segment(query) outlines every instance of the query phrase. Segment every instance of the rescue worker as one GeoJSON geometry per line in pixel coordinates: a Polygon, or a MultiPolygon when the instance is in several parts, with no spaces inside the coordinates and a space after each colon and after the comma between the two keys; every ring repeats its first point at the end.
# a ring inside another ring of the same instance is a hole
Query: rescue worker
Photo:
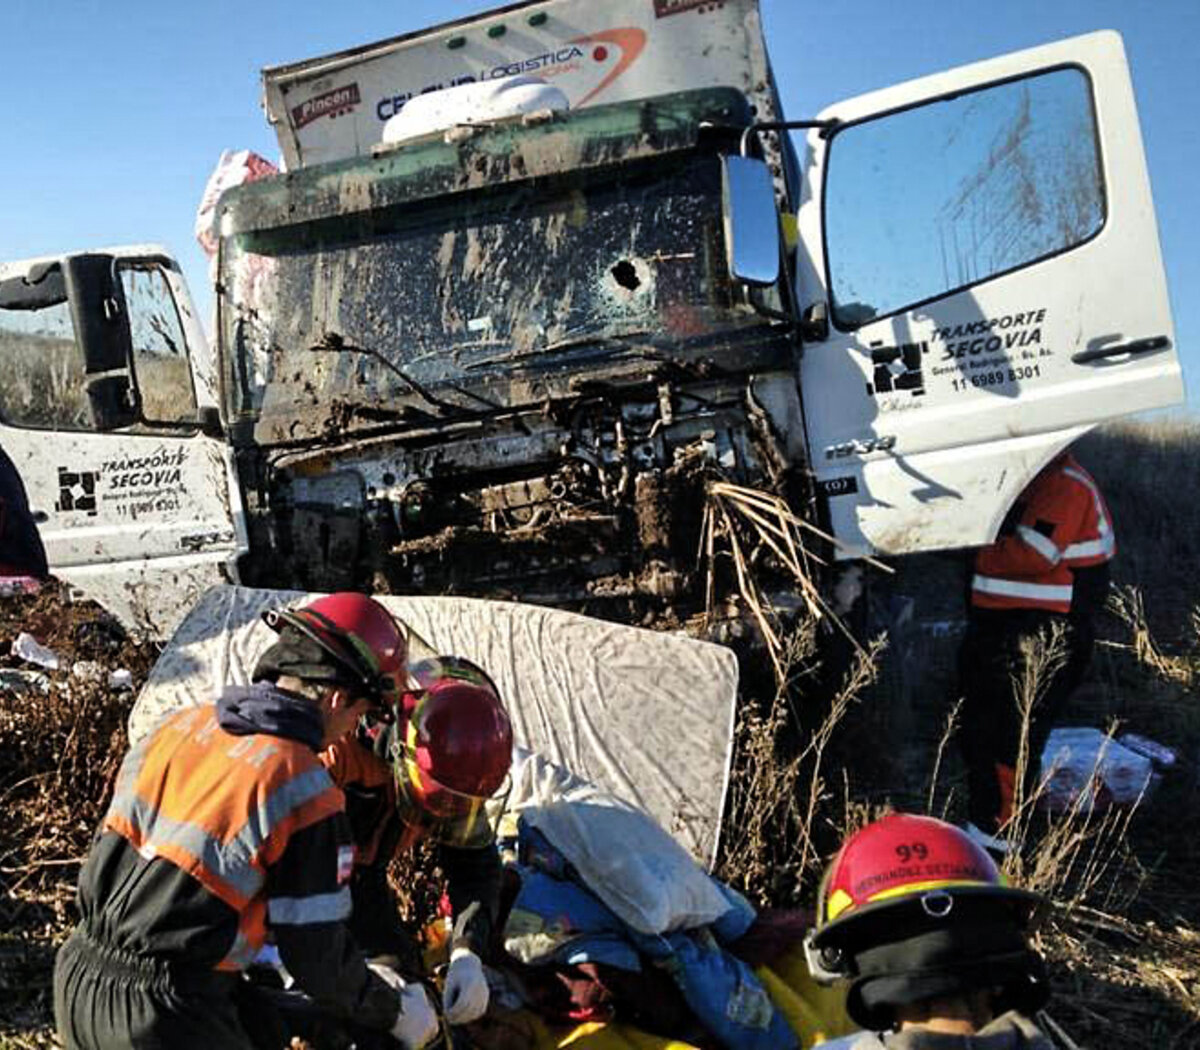
{"type": "Polygon", "coordinates": [[[834,1044],[860,1050],[1052,1050],[1052,1045],[1030,1019],[1049,997],[1043,961],[1027,940],[1045,901],[1037,894],[1006,886],[990,855],[961,829],[935,818],[893,813],[863,828],[845,841],[825,873],[819,893],[817,920],[805,943],[811,973],[820,981],[848,980],[847,1012],[865,1031],[834,1044]]]}
{"type": "Polygon", "coordinates": [[[435,845],[440,868],[445,872],[454,923],[442,997],[443,1015],[451,1025],[469,1024],[481,1017],[487,1009],[489,992],[482,965],[499,905],[502,867],[484,805],[508,780],[512,749],[512,727],[495,685],[482,669],[461,658],[439,657],[411,668],[416,688],[403,693],[398,718],[393,724],[362,725],[360,733],[342,739],[321,755],[336,782],[344,788],[358,852],[352,884],[355,936],[371,952],[409,957],[415,950],[399,922],[397,906],[386,877],[389,861],[426,838],[435,845]]]}
{"type": "Polygon", "coordinates": [[[54,999],[59,1036],[68,1049],[227,1047],[250,1050],[252,1043],[237,1008],[245,971],[270,936],[296,984],[329,1009],[415,1049],[434,1037],[439,1023],[422,987],[364,959],[348,932],[353,845],[342,796],[317,754],[350,731],[364,712],[395,694],[406,664],[405,638],[383,606],[360,594],[334,594],[298,610],[269,614],[279,639],[258,659],[251,686],[226,689],[215,704],[170,714],[131,750],[120,769],[113,798],[81,873],[77,900],[82,920],[55,958],[54,999]]]}
{"type": "Polygon", "coordinates": [[[1116,547],[1111,518],[1097,483],[1069,453],[1060,454],[1035,477],[1011,510],[996,542],[977,551],[971,578],[967,632],[958,658],[963,699],[961,745],[968,772],[970,831],[991,848],[1007,848],[995,835],[1012,817],[1022,720],[1017,686],[1024,666],[1024,651],[1039,637],[1048,640],[1055,624],[1062,626],[1066,661],[1043,682],[1031,716],[1025,784],[1028,798],[1036,788],[1043,746],[1068,697],[1079,686],[1092,657],[1095,641],[1095,613],[1103,606],[1109,585],[1109,569],[1116,547]]]}
{"type": "Polygon", "coordinates": [[[29,507],[25,488],[16,467],[6,453],[0,447],[0,579],[45,579],[48,574],[47,559],[40,535],[29,507]]]}

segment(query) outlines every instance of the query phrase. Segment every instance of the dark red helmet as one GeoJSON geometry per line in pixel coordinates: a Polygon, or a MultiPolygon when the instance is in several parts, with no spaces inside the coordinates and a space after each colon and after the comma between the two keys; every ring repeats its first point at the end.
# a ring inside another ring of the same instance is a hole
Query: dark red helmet
{"type": "Polygon", "coordinates": [[[829,866],[819,889],[817,923],[805,942],[811,971],[819,978],[850,978],[847,1008],[854,1021],[875,1030],[889,1027],[894,1006],[985,987],[998,988],[1009,1005],[1032,1011],[1045,1001],[1046,986],[1041,958],[1029,948],[1025,935],[1045,901],[1039,894],[1008,886],[990,855],[959,828],[935,818],[895,812],[849,836],[829,866]]]}
{"type": "Polygon", "coordinates": [[[362,694],[378,703],[390,696],[395,696],[406,681],[407,645],[405,633],[401,626],[381,604],[367,596],[356,592],[339,592],[322,597],[301,608],[271,610],[264,614],[264,621],[276,631],[290,626],[321,647],[362,694]]]}
{"type": "Polygon", "coordinates": [[[486,840],[489,831],[483,805],[500,791],[508,779],[513,741],[511,722],[496,689],[487,674],[469,661],[444,657],[413,668],[412,676],[422,689],[405,697],[405,724],[393,755],[398,789],[411,817],[440,840],[464,845],[486,840]]]}

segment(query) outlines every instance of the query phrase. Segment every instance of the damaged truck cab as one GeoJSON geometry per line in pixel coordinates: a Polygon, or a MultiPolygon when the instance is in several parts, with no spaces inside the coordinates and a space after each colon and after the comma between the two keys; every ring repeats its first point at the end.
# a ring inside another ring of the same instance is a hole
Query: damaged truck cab
{"type": "Polygon", "coordinates": [[[221,232],[219,317],[225,414],[246,499],[252,547],[278,552],[259,584],[275,583],[282,564],[297,586],[515,595],[555,604],[637,595],[670,601],[687,589],[697,550],[706,476],[713,473],[754,485],[804,463],[793,331],[788,321],[770,178],[757,185],[771,224],[765,253],[776,275],[752,295],[730,270],[727,236],[732,194],[747,193],[727,165],[751,114],[738,91],[717,88],[467,128],[239,187],[222,197],[217,221],[221,232]]]}
{"type": "MultiPolygon", "coordinates": [[[[179,544],[214,535],[212,574],[237,549],[236,575],[257,586],[501,595],[601,612],[610,599],[619,618],[683,620],[709,597],[697,550],[713,480],[767,491],[831,535],[837,558],[971,547],[992,540],[1016,496],[1050,458],[1100,421],[1180,402],[1182,383],[1132,87],[1120,37],[1103,31],[940,74],[835,105],[798,125],[783,120],[755,0],[700,5],[649,0],[535,0],[406,36],[264,72],[266,107],[289,171],[228,190],[217,204],[216,350],[211,369],[194,324],[170,343],[215,392],[229,469],[209,471],[203,509],[164,510],[163,535],[179,544]],[[385,142],[384,125],[414,97],[537,75],[567,104],[484,120],[459,117],[402,142],[385,142]],[[209,522],[208,504],[226,508],[224,529],[179,524],[174,514],[209,522]]],[[[153,312],[115,292],[111,309],[84,295],[67,287],[76,356],[118,376],[108,409],[81,425],[120,456],[148,425],[128,331],[154,332],[153,312]]],[[[20,310],[35,267],[1,271],[0,338],[20,310]]],[[[91,547],[114,581],[137,564],[113,545],[121,521],[91,547]]],[[[0,445],[45,440],[0,403],[0,445]]],[[[198,403],[187,425],[207,441],[214,413],[198,403]]],[[[768,578],[776,553],[768,542],[751,559],[768,578]]]]}

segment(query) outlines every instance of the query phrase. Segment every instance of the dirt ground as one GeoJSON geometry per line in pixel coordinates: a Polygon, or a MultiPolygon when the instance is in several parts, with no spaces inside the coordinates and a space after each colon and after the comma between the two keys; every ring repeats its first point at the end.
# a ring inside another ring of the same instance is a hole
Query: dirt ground
{"type": "MultiPolygon", "coordinates": [[[[1097,659],[1068,716],[1077,724],[1137,731],[1174,748],[1179,760],[1137,812],[1083,823],[1066,844],[1040,832],[1030,838],[1023,874],[1040,862],[1049,870],[1056,907],[1041,942],[1053,972],[1050,1018],[1078,1047],[1120,1045],[1174,1048],[1200,1047],[1200,763],[1200,715],[1194,703],[1200,676],[1200,646],[1188,582],[1140,551],[1118,563],[1117,584],[1125,600],[1106,615],[1097,659]],[[1134,600],[1133,585],[1145,585],[1145,609],[1134,600]]],[[[158,652],[153,645],[133,643],[104,612],[91,604],[71,604],[53,587],[40,596],[0,598],[0,1049],[54,1046],[49,988],[54,951],[74,921],[73,887],[126,745],[124,724],[134,697],[158,652]],[[63,657],[59,670],[41,670],[10,655],[12,641],[24,630],[63,657]],[[110,686],[109,671],[129,670],[132,689],[110,686]]],[[[855,690],[825,755],[812,818],[830,831],[829,841],[870,809],[888,805],[962,819],[962,773],[953,744],[942,748],[942,730],[955,693],[954,657],[962,627],[962,561],[954,557],[928,557],[907,562],[894,579],[872,582],[873,624],[888,631],[887,649],[877,659],[878,682],[855,690]]],[[[790,905],[811,898],[821,857],[808,857],[798,879],[759,867],[748,887],[759,900],[790,905]]],[[[1115,475],[1098,478],[1110,496],[1120,535],[1129,535],[1150,498],[1115,475]]],[[[775,732],[765,720],[746,717],[739,724],[739,747],[745,756],[755,733],[775,732]]],[[[1188,523],[1174,523],[1181,536],[1158,535],[1167,544],[1181,542],[1188,523]]],[[[807,791],[803,769],[787,788],[807,791]]],[[[783,773],[764,760],[766,781],[783,773]]],[[[1099,447],[1114,463],[1122,449],[1099,447]]],[[[1175,491],[1191,479],[1166,477],[1175,491]]],[[[1192,466],[1167,448],[1171,461],[1192,466]]]]}

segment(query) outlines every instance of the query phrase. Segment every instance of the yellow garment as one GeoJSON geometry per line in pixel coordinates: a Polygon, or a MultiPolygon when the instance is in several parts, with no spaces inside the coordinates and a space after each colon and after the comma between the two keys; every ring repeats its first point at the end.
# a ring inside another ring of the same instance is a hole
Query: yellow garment
{"type": "Polygon", "coordinates": [[[859,1030],[860,1026],[851,1020],[845,1009],[846,987],[844,983],[832,986],[822,986],[811,977],[802,948],[796,948],[782,956],[771,968],[761,967],[755,971],[777,1008],[800,1039],[801,1047],[805,1048],[859,1030]]]}
{"type": "MultiPolygon", "coordinates": [[[[756,972],[779,1011],[798,1036],[802,1049],[859,1029],[845,1013],[845,987],[824,987],[817,984],[809,974],[802,950],[796,949],[781,957],[772,968],[760,967],[756,972]]],[[[588,1022],[569,1029],[550,1027],[530,1011],[519,1011],[506,1026],[513,1035],[519,1026],[521,1043],[537,1050],[694,1050],[691,1044],[652,1035],[626,1024],[588,1022]]]]}

